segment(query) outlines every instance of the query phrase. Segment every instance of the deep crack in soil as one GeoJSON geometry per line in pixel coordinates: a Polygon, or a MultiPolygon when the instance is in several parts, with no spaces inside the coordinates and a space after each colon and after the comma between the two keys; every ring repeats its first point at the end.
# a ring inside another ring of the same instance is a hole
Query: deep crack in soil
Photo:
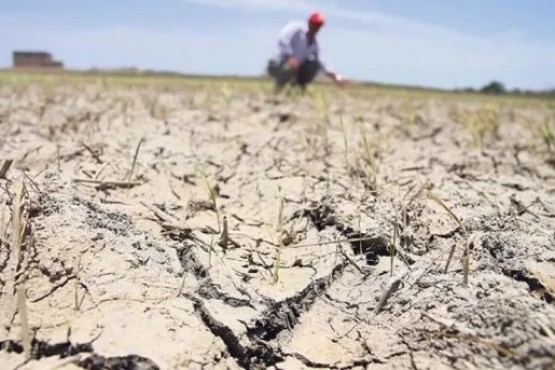
{"type": "MultiPolygon", "coordinates": [[[[85,358],[74,361],[74,364],[88,370],[159,370],[160,368],[151,360],[140,356],[134,355],[111,357],[105,357],[94,353],[93,345],[90,343],[83,344],[67,342],[52,344],[34,339],[32,343],[31,360],[40,360],[41,358],[59,356],[59,358],[65,358],[84,353],[91,354],[85,358]]],[[[0,342],[0,351],[5,351],[9,353],[23,354],[24,350],[23,345],[17,341],[7,340],[0,342]]]]}
{"type": "Polygon", "coordinates": [[[316,279],[293,296],[281,301],[274,301],[266,300],[266,307],[257,319],[248,325],[246,334],[249,344],[243,345],[232,329],[215,319],[203,303],[203,299],[217,299],[232,307],[252,306],[248,300],[230,297],[220,291],[218,287],[212,284],[209,271],[199,261],[195,254],[193,246],[190,245],[178,251],[184,270],[192,272],[198,278],[204,280],[196,293],[202,298],[193,298],[195,311],[212,333],[223,341],[229,353],[243,368],[252,368],[256,366],[268,367],[284,360],[278,345],[271,344],[281,332],[293,330],[299,321],[300,316],[309,310],[316,299],[324,293],[331,283],[341,276],[347,264],[341,263],[334,267],[329,275],[316,279]]]}
{"type": "Polygon", "coordinates": [[[343,272],[347,264],[341,263],[335,267],[329,275],[318,279],[312,282],[294,296],[283,301],[270,303],[268,307],[261,316],[250,325],[247,331],[248,337],[253,341],[273,341],[283,330],[293,330],[297,324],[300,316],[309,310],[315,299],[322,295],[334,280],[338,278],[343,272]]]}

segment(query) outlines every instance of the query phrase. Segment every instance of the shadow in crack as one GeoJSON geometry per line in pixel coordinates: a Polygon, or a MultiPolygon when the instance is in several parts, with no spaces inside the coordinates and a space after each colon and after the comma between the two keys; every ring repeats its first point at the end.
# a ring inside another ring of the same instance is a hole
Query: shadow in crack
{"type": "Polygon", "coordinates": [[[528,284],[530,294],[535,297],[539,298],[547,303],[552,304],[555,302],[555,298],[538,279],[526,273],[526,271],[504,271],[505,275],[510,277],[517,281],[524,282],[528,284]]]}
{"type": "Polygon", "coordinates": [[[358,256],[364,256],[367,265],[373,266],[377,265],[380,257],[389,257],[390,255],[388,248],[388,240],[381,236],[375,235],[363,234],[359,232],[353,232],[346,235],[347,239],[365,239],[360,241],[354,241],[350,243],[353,253],[358,256]]]}
{"type": "MultiPolygon", "coordinates": [[[[119,357],[104,357],[94,353],[93,347],[91,343],[87,343],[81,344],[77,343],[65,342],[52,344],[34,339],[32,343],[31,359],[35,360],[39,360],[43,358],[58,356],[61,358],[65,358],[77,355],[83,353],[90,353],[91,355],[81,360],[75,361],[75,365],[90,370],[157,370],[161,369],[151,360],[137,355],[131,355],[119,357]]],[[[24,352],[23,345],[16,341],[10,340],[0,341],[0,351],[21,354],[24,352]]]]}

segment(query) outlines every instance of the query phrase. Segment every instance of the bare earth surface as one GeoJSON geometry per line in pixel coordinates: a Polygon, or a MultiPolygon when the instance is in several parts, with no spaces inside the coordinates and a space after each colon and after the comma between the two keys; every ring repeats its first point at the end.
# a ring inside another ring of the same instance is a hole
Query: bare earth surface
{"type": "Polygon", "coordinates": [[[43,369],[263,369],[553,369],[555,365],[555,165],[544,123],[554,115],[551,107],[534,103],[463,97],[433,97],[379,93],[341,94],[323,90],[302,98],[277,98],[265,93],[219,89],[106,86],[92,84],[85,86],[5,86],[0,88],[0,160],[15,160],[0,187],[0,368],[43,369]],[[20,183],[25,185],[19,221],[14,215],[20,183]],[[31,337],[32,349],[28,362],[24,350],[31,337]],[[21,220],[21,247],[15,232],[21,220]],[[141,139],[135,166],[132,161],[141,139]]]}

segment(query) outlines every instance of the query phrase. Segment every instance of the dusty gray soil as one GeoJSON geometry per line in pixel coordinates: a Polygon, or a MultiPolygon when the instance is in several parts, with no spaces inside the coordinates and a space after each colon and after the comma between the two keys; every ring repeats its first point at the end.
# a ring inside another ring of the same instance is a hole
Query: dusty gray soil
{"type": "Polygon", "coordinates": [[[553,116],[552,105],[462,97],[431,97],[370,91],[341,94],[327,91],[303,98],[276,98],[264,93],[214,88],[137,87],[93,84],[84,86],[5,86],[0,88],[0,159],[15,160],[0,186],[0,368],[45,369],[235,369],[242,368],[307,369],[552,369],[555,365],[555,171],[552,153],[540,134],[545,118],[553,116]],[[21,213],[25,224],[21,258],[16,256],[13,215],[16,191],[22,180],[27,191],[21,213]],[[25,303],[32,342],[31,360],[25,360],[21,302],[25,303]],[[126,188],[136,148],[141,138],[131,189],[126,188]],[[18,304],[17,287],[25,293],[18,304]]]}

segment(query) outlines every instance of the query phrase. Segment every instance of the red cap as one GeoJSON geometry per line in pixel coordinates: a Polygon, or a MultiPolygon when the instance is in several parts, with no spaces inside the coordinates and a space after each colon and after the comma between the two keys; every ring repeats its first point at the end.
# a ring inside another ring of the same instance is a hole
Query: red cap
{"type": "Polygon", "coordinates": [[[319,12],[314,12],[310,14],[309,21],[310,23],[318,25],[323,25],[324,23],[324,16],[319,12]]]}

